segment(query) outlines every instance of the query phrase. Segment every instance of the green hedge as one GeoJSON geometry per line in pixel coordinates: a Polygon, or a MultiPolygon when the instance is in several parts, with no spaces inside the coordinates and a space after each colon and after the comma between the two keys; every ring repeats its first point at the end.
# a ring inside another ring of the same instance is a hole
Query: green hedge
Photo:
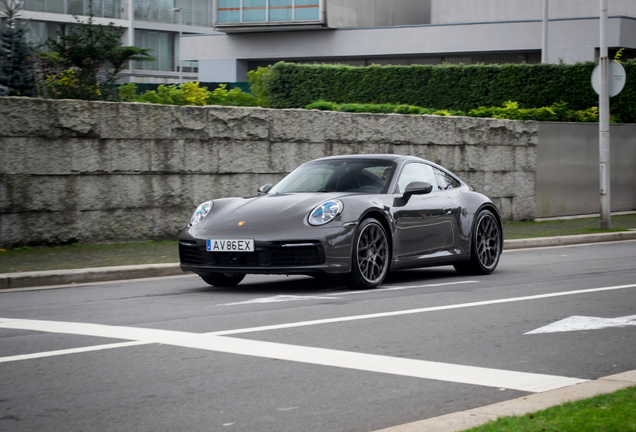
{"type": "MultiPolygon", "coordinates": [[[[589,62],[572,65],[558,64],[456,65],[373,66],[365,67],[355,67],[340,65],[304,65],[280,62],[271,67],[266,83],[273,108],[299,108],[320,100],[330,101],[341,104],[351,103],[409,105],[467,112],[484,106],[501,106],[508,101],[517,101],[521,108],[545,107],[564,102],[573,110],[584,110],[598,105],[598,97],[591,86],[590,79],[595,63],[589,62]]],[[[636,119],[636,61],[622,62],[627,72],[627,83],[622,93],[611,99],[611,110],[617,121],[635,123],[636,119]]]]}

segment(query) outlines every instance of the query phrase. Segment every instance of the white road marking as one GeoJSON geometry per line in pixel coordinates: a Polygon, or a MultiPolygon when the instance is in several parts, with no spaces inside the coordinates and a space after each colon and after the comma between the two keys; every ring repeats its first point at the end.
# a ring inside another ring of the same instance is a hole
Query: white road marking
{"type": "Polygon", "coordinates": [[[518,302],[525,301],[592,293],[598,292],[636,288],[636,284],[615,286],[562,292],[519,297],[450,305],[424,308],[352,316],[307,321],[239,329],[213,332],[207,334],[221,336],[284,329],[291,328],[335,323],[396,316],[447,310],[475,307],[518,302]]]}
{"type": "Polygon", "coordinates": [[[134,341],[136,342],[129,342],[117,343],[93,346],[84,347],[62,350],[44,352],[29,354],[12,356],[0,358],[0,363],[49,357],[72,354],[118,348],[142,345],[148,344],[148,342],[134,341]]]}
{"type": "Polygon", "coordinates": [[[281,295],[259,298],[238,302],[219,304],[216,306],[229,306],[255,304],[308,300],[338,299],[342,296],[350,295],[371,294],[379,292],[390,291],[408,290],[409,289],[433,287],[446,286],[462,284],[470,284],[479,282],[477,281],[458,281],[443,283],[408,286],[389,286],[385,288],[379,288],[371,290],[366,290],[342,292],[336,292],[325,294],[322,296],[313,296],[309,295],[305,296],[291,295],[281,295]]]}
{"type": "Polygon", "coordinates": [[[277,295],[277,296],[258,298],[239,302],[235,302],[222,304],[218,304],[217,306],[233,306],[238,305],[261,304],[296,301],[307,300],[322,300],[326,299],[331,300],[338,297],[318,296],[309,296],[287,295],[277,295]]]}
{"type": "Polygon", "coordinates": [[[564,332],[576,331],[595,330],[607,328],[618,328],[630,326],[636,326],[636,315],[616,318],[604,318],[580,316],[573,316],[548,325],[526,333],[524,335],[564,332]]]}
{"type": "MultiPolygon", "coordinates": [[[[335,350],[218,336],[211,334],[201,334],[142,328],[36,320],[0,319],[0,328],[21,329],[80,335],[88,335],[133,340],[139,343],[153,343],[225,353],[335,367],[371,372],[484,386],[510,389],[529,392],[541,392],[585,382],[581,379],[451,364],[335,350]]],[[[106,345],[87,347],[86,351],[104,349],[106,345]]]]}
{"type": "Polygon", "coordinates": [[[128,340],[144,343],[156,343],[221,352],[360,370],[438,380],[534,392],[539,392],[584,382],[580,379],[467,366],[325,349],[223,337],[228,335],[358,320],[509,303],[625,289],[636,288],[636,284],[624,285],[553,293],[426,308],[300,322],[206,333],[202,334],[175,331],[78,323],[0,318],[0,328],[19,329],[47,332],[94,336],[128,340]]]}

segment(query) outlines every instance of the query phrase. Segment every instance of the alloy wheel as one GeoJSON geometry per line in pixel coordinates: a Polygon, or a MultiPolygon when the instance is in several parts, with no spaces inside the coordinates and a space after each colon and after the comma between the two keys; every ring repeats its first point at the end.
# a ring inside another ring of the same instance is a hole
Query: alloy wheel
{"type": "Polygon", "coordinates": [[[372,222],[364,228],[359,237],[357,248],[357,261],[360,272],[362,276],[368,283],[373,284],[377,283],[382,280],[388,269],[388,265],[389,247],[385,232],[382,227],[372,222]]]}

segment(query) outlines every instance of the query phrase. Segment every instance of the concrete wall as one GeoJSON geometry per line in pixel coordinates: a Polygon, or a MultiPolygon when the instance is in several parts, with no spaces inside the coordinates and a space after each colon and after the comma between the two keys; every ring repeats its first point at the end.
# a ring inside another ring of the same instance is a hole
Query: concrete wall
{"type": "Polygon", "coordinates": [[[431,0],[326,0],[326,8],[327,24],[333,28],[351,28],[405,25],[424,24],[430,24],[431,0]]]}
{"type": "Polygon", "coordinates": [[[106,242],[174,238],[184,226],[197,205],[206,200],[220,197],[252,195],[261,184],[276,182],[301,163],[323,156],[358,153],[392,153],[417,155],[446,166],[476,188],[493,197],[507,219],[532,219],[535,214],[536,151],[538,123],[473,118],[339,113],[317,111],[222,107],[183,107],[143,104],[48,100],[3,97],[0,101],[0,247],[28,244],[79,242],[106,242]]]}
{"type": "MultiPolygon", "coordinates": [[[[536,190],[537,194],[536,207],[537,217],[546,217],[600,213],[599,180],[599,131],[598,124],[582,123],[546,123],[539,125],[539,142],[537,156],[537,181],[536,190]]],[[[611,153],[610,167],[611,181],[610,190],[612,211],[624,211],[636,209],[636,172],[636,124],[611,124],[610,129],[611,153]]]]}
{"type": "MultiPolygon", "coordinates": [[[[432,0],[431,20],[432,24],[464,23],[527,20],[541,20],[543,16],[543,0],[449,0],[432,0]]],[[[599,0],[549,0],[549,19],[563,19],[595,17],[600,16],[600,5],[599,0]]],[[[627,16],[636,17],[636,2],[632,0],[608,0],[608,13],[612,16],[627,16]]]]}

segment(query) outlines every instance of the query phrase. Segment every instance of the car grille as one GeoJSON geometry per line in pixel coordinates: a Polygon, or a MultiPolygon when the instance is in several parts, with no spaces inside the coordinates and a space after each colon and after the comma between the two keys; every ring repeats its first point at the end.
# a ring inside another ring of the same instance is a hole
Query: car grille
{"type": "Polygon", "coordinates": [[[186,244],[180,241],[179,246],[179,251],[180,261],[185,264],[190,264],[195,265],[204,264],[203,255],[200,247],[195,244],[186,244]]]}
{"type": "Polygon", "coordinates": [[[262,245],[257,245],[254,252],[237,253],[233,252],[207,252],[204,245],[197,245],[192,242],[180,241],[179,248],[181,263],[195,265],[227,266],[268,267],[290,267],[320,265],[325,262],[322,246],[319,242],[307,242],[281,243],[262,245]]]}

